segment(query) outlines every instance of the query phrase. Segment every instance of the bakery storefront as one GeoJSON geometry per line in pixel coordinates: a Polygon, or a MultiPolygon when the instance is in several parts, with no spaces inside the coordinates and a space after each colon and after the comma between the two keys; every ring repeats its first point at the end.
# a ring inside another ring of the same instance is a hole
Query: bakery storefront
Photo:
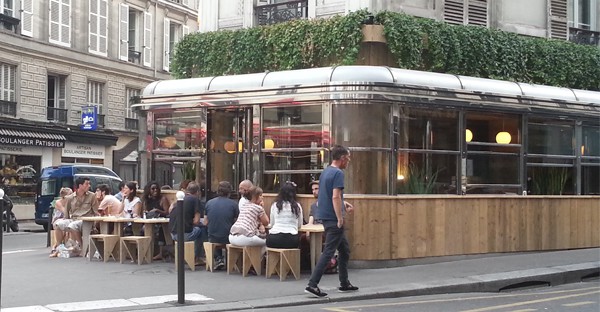
{"type": "Polygon", "coordinates": [[[39,175],[41,168],[52,165],[52,157],[54,149],[63,148],[66,140],[65,135],[42,132],[0,128],[0,180],[5,193],[10,196],[13,201],[21,203],[33,202],[35,195],[36,180],[39,175]]]}

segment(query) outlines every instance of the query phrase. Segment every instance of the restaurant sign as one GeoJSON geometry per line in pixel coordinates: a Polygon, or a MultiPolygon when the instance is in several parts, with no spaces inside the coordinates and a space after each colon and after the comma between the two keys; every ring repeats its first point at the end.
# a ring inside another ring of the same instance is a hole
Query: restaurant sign
{"type": "Polygon", "coordinates": [[[19,145],[28,146],[47,147],[60,148],[64,147],[64,141],[53,140],[36,138],[29,138],[15,137],[3,135],[0,134],[0,144],[5,145],[19,145]]]}

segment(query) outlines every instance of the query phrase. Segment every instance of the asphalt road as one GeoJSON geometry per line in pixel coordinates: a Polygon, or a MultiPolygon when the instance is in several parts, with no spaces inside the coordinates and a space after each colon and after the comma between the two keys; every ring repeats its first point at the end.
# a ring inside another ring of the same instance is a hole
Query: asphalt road
{"type": "MultiPolygon", "coordinates": [[[[561,286],[529,289],[498,293],[472,293],[437,295],[386,299],[363,300],[339,303],[328,303],[320,305],[301,306],[286,308],[278,308],[277,312],[305,312],[309,311],[352,312],[364,311],[375,312],[395,312],[399,311],[408,312],[482,312],[491,311],[532,312],[536,311],[553,312],[600,312],[600,281],[596,280],[580,283],[559,285],[561,286]]],[[[254,311],[273,311],[268,309],[253,310],[254,311]]]]}

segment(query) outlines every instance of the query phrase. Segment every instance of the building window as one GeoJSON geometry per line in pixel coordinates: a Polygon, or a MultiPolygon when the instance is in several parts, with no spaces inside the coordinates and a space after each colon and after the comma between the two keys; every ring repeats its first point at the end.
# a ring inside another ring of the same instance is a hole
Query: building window
{"type": "Polygon", "coordinates": [[[589,45],[600,45],[600,33],[596,24],[597,16],[596,2],[589,0],[569,0],[568,13],[569,37],[569,41],[580,44],[589,45]]]}
{"type": "Polygon", "coordinates": [[[299,19],[303,19],[308,17],[308,1],[306,0],[295,1],[281,0],[270,0],[268,4],[256,6],[255,9],[258,22],[259,25],[268,25],[299,19]]]}
{"type": "Polygon", "coordinates": [[[50,121],[54,121],[63,123],[67,123],[66,90],[67,90],[66,85],[67,76],[61,75],[48,75],[47,82],[47,119],[50,121]]]}
{"type": "Polygon", "coordinates": [[[92,81],[88,81],[88,87],[87,104],[91,106],[96,106],[97,110],[98,118],[98,126],[105,126],[104,120],[103,107],[105,97],[104,92],[105,84],[100,82],[92,81]]]}
{"type": "Polygon", "coordinates": [[[16,97],[15,93],[16,87],[16,75],[15,77],[16,70],[16,66],[0,63],[0,100],[10,102],[16,102],[16,97]]]}
{"type": "Polygon", "coordinates": [[[120,24],[119,33],[120,39],[119,58],[122,60],[141,65],[143,45],[143,16],[141,11],[136,10],[125,4],[120,4],[120,24]]]}
{"type": "Polygon", "coordinates": [[[105,56],[107,55],[107,51],[108,15],[108,0],[90,0],[89,15],[89,52],[105,56]]]}
{"type": "Polygon", "coordinates": [[[52,43],[70,47],[71,39],[71,0],[50,0],[50,16],[49,31],[50,35],[49,40],[52,43]]]}
{"type": "Polygon", "coordinates": [[[188,26],[173,22],[166,18],[164,20],[164,29],[163,56],[163,68],[165,71],[169,71],[170,63],[174,54],[175,46],[183,37],[189,33],[189,28],[188,26]]]}
{"type": "Polygon", "coordinates": [[[5,29],[11,30],[16,32],[17,27],[19,23],[19,19],[15,17],[15,5],[14,0],[0,0],[0,25],[5,29]]]}
{"type": "Polygon", "coordinates": [[[126,101],[127,101],[126,105],[125,124],[125,128],[128,130],[138,130],[138,118],[137,113],[133,112],[131,107],[135,102],[135,98],[139,96],[142,92],[138,89],[128,88],[126,90],[126,101]]]}
{"type": "Polygon", "coordinates": [[[444,4],[443,15],[444,21],[450,24],[467,25],[474,25],[488,27],[488,0],[445,0],[444,4]]]}

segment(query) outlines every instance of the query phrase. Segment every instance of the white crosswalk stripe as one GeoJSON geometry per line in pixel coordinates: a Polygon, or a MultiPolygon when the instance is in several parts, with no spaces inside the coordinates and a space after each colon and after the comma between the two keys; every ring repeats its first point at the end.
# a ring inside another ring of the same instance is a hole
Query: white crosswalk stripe
{"type": "MultiPolygon", "coordinates": [[[[99,300],[95,301],[76,302],[55,304],[51,304],[44,306],[33,306],[6,308],[2,308],[2,312],[60,312],[81,311],[129,307],[144,305],[158,304],[177,301],[178,297],[177,295],[166,295],[162,296],[141,297],[126,299],[99,300]]],[[[190,302],[209,301],[215,299],[194,293],[185,294],[185,301],[190,302]]]]}

